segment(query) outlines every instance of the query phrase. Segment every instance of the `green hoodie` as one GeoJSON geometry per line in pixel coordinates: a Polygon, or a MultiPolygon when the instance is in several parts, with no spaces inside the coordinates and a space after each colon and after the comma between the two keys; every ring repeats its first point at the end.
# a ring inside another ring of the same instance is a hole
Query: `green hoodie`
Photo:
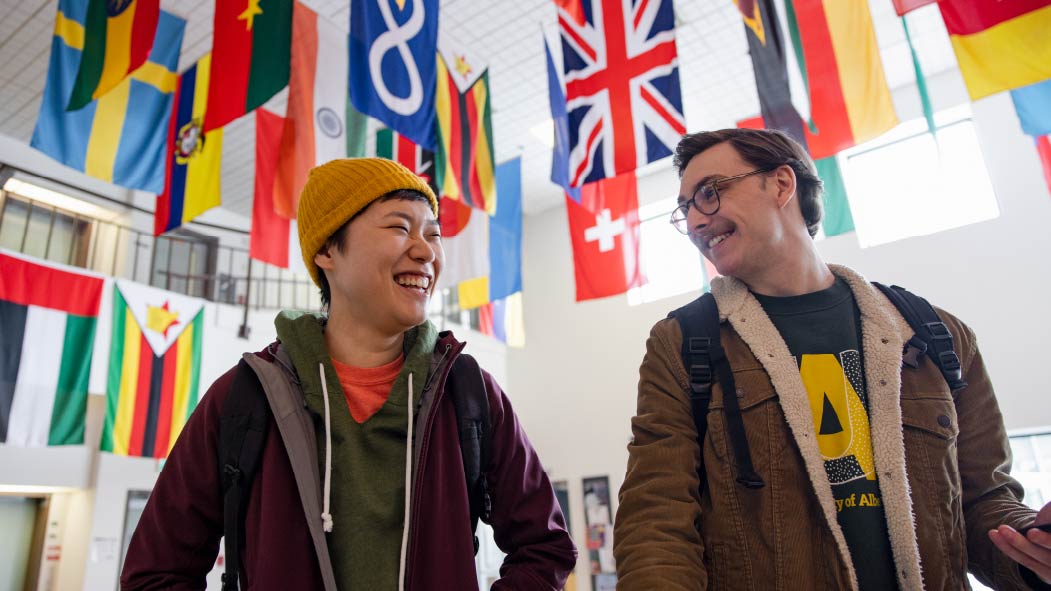
{"type": "Polygon", "coordinates": [[[325,409],[319,364],[324,368],[330,408],[331,443],[331,510],[333,526],[327,538],[338,587],[342,590],[394,590],[398,588],[399,564],[404,522],[406,447],[412,443],[408,435],[407,376],[413,373],[413,402],[419,401],[429,370],[439,331],[428,321],[407,332],[404,341],[405,363],[394,383],[387,401],[372,417],[360,424],[351,417],[344,394],[324,341],[324,316],[284,310],[276,318],[277,335],[292,360],[308,406],[322,420],[315,424],[322,484],[325,478],[325,409]]]}

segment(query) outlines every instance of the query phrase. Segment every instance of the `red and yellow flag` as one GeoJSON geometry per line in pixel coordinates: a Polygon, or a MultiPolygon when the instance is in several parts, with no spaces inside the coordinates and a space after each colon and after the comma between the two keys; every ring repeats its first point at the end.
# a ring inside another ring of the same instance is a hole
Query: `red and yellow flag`
{"type": "Polygon", "coordinates": [[[87,8],[83,38],[84,42],[80,64],[67,107],[69,111],[81,109],[114,88],[130,74],[146,62],[152,48],[160,13],[159,0],[89,0],[87,8]]]}
{"type": "Polygon", "coordinates": [[[491,216],[496,210],[495,168],[488,73],[487,68],[478,75],[462,56],[453,56],[453,68],[448,67],[444,56],[439,54],[436,104],[439,133],[439,145],[435,155],[438,184],[443,197],[463,201],[469,205],[487,211],[491,216]]]}
{"type": "Polygon", "coordinates": [[[966,85],[973,101],[995,93],[1032,84],[1051,78],[1051,0],[942,0],[938,3],[966,85]]]}

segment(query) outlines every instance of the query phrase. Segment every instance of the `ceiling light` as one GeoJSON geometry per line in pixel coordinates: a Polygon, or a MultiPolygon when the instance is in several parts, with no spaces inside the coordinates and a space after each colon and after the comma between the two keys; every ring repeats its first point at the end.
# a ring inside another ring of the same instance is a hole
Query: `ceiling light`
{"type": "Polygon", "coordinates": [[[3,185],[4,190],[26,198],[58,208],[97,219],[110,220],[116,217],[113,212],[102,208],[84,200],[15,178],[10,178],[3,185]]]}

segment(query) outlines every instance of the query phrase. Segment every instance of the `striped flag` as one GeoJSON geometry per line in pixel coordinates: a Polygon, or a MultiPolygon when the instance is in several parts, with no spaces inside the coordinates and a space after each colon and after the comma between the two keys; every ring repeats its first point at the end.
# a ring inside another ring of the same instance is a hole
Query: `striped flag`
{"type": "Polygon", "coordinates": [[[89,0],[86,8],[83,54],[69,99],[67,110],[71,111],[80,109],[109,92],[128,76],[146,62],[153,46],[160,13],[159,0],[89,0]]]}
{"type": "Polygon", "coordinates": [[[285,218],[278,212],[274,202],[275,178],[283,130],[287,130],[285,118],[261,108],[255,111],[256,127],[255,184],[250,239],[250,256],[257,260],[307,275],[299,245],[297,223],[294,219],[285,218]]]}
{"type": "Polygon", "coordinates": [[[434,153],[421,147],[405,136],[389,128],[382,128],[376,131],[375,140],[375,156],[396,161],[426,180],[436,195],[440,195],[440,191],[436,183],[435,158],[434,153]]]}
{"type": "Polygon", "coordinates": [[[47,77],[37,120],[30,145],[63,164],[93,177],[125,187],[156,193],[163,192],[166,149],[166,135],[177,76],[176,71],[186,21],[165,12],[160,13],[151,52],[147,61],[108,93],[76,111],[66,111],[67,100],[71,93],[86,43],[84,17],[88,0],[61,0],[56,18],[47,77]]]}
{"type": "Polygon", "coordinates": [[[119,455],[166,458],[197,402],[203,323],[203,300],[197,299],[118,279],[113,294],[113,324],[107,386],[107,408],[100,449],[119,455]]]}
{"type": "Polygon", "coordinates": [[[487,211],[490,215],[496,211],[495,167],[489,91],[488,70],[480,68],[475,59],[453,51],[445,50],[439,53],[436,103],[439,141],[436,153],[438,184],[441,189],[441,195],[450,199],[461,200],[469,205],[487,211]]]}
{"type": "Polygon", "coordinates": [[[210,79],[216,82],[207,92],[208,111],[202,120],[205,132],[219,128],[262,105],[288,84],[290,71],[290,50],[292,34],[293,0],[216,0],[213,24],[213,59],[210,64],[210,79]]]}
{"type": "Polygon", "coordinates": [[[223,136],[223,129],[206,132],[202,131],[202,122],[206,113],[211,55],[207,54],[180,76],[176,87],[173,111],[168,130],[168,150],[164,192],[158,196],[154,224],[154,234],[158,235],[178,227],[210,209],[220,205],[220,172],[223,136]]]}
{"type": "Polygon", "coordinates": [[[89,378],[95,331],[104,280],[101,276],[75,271],[69,268],[0,252],[0,399],[0,444],[25,446],[74,445],[83,443],[89,378]]]}
{"type": "Polygon", "coordinates": [[[288,103],[273,193],[274,211],[283,218],[295,220],[299,197],[310,169],[320,164],[348,156],[348,111],[353,109],[349,102],[347,87],[348,65],[348,35],[300,2],[295,2],[293,17],[291,63],[288,103]]]}
{"type": "Polygon", "coordinates": [[[940,0],[938,3],[967,88],[973,101],[995,93],[1036,83],[1051,78],[1051,44],[1048,40],[1051,30],[1051,0],[940,0]]]}

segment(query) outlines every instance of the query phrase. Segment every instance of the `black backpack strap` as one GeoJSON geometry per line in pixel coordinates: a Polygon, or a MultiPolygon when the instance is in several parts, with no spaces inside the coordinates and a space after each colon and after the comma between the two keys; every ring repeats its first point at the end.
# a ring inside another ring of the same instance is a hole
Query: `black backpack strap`
{"type": "MultiPolygon", "coordinates": [[[[489,401],[482,373],[477,361],[469,354],[461,354],[455,359],[448,378],[446,391],[451,395],[456,411],[459,431],[461,455],[463,462],[470,509],[471,531],[476,531],[478,520],[489,523],[491,515],[491,502],[486,475],[490,465],[491,445],[491,425],[489,401]]],[[[476,555],[479,548],[479,538],[474,534],[474,550],[476,555]]]]}
{"type": "Polygon", "coordinates": [[[930,303],[925,299],[910,292],[899,286],[889,286],[876,282],[872,283],[891,301],[911,327],[915,334],[906,345],[903,362],[912,367],[917,367],[922,354],[926,353],[938,367],[952,392],[965,388],[968,383],[962,379],[961,363],[953,347],[953,336],[930,303]]]}
{"type": "Polygon", "coordinates": [[[703,443],[707,428],[707,413],[711,398],[711,387],[714,377],[718,379],[723,392],[727,430],[735,460],[738,483],[750,489],[762,488],[765,484],[761,477],[755,472],[751,459],[750,449],[743,423],[733,373],[720,341],[720,320],[716,301],[709,292],[671,314],[679,323],[683,338],[681,355],[689,376],[691,409],[693,414],[698,436],[698,443],[703,451],[703,443]]]}
{"type": "Polygon", "coordinates": [[[243,569],[240,553],[244,540],[244,526],[245,510],[252,482],[259,466],[267,434],[270,412],[265,393],[257,375],[242,359],[236,368],[231,390],[225,401],[221,412],[218,456],[222,482],[225,549],[225,572],[222,576],[222,591],[237,591],[238,579],[243,569]]]}

